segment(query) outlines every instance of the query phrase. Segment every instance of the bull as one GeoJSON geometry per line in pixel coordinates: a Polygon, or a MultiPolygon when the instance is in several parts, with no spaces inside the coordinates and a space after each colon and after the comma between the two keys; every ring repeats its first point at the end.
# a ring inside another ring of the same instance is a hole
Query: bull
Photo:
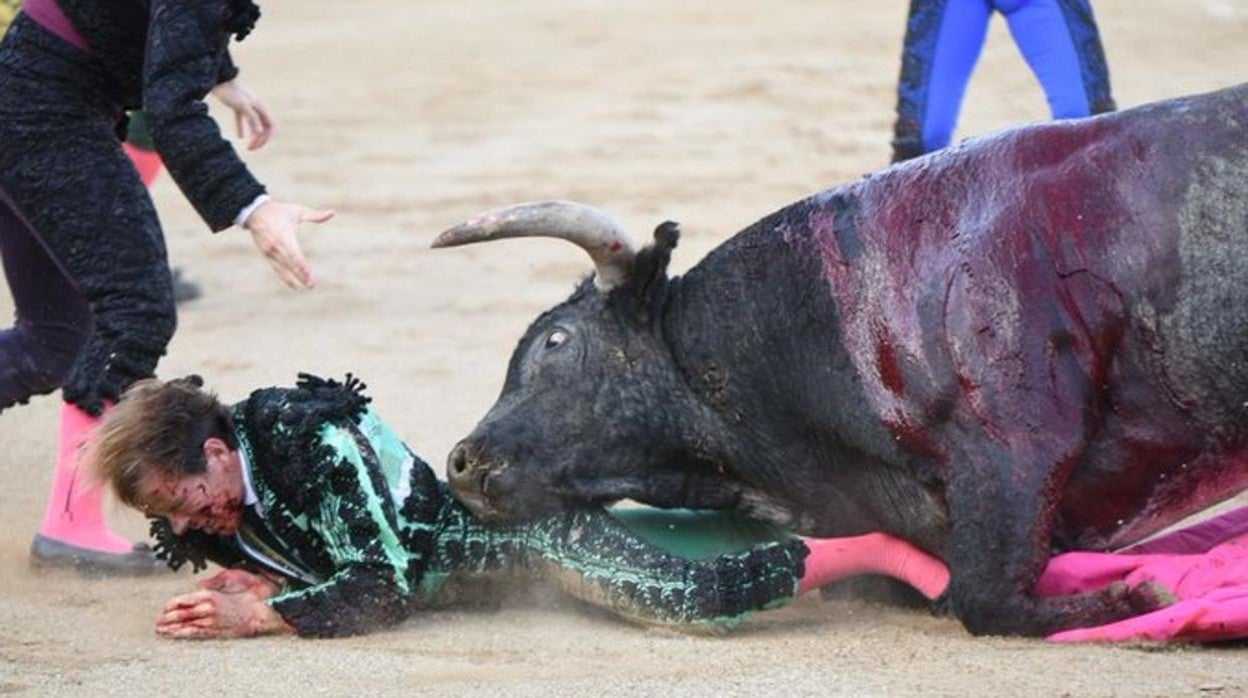
{"type": "Polygon", "coordinates": [[[583,205],[547,202],[490,211],[440,235],[437,247],[510,237],[550,236],[575,242],[591,254],[596,269],[566,301],[536,318],[515,349],[498,402],[448,457],[448,479],[456,495],[483,519],[517,521],[573,506],[629,498],[657,506],[737,510],[817,537],[887,531],[943,558],[952,569],[947,604],[971,633],[1035,635],[1118,620],[1165,603],[1151,588],[1118,585],[1075,597],[1041,598],[1031,593],[1039,572],[1055,550],[1114,550],[1240,491],[1248,482],[1248,84],[1082,120],[1032,125],[977,139],[812,196],[771,214],[724,242],[681,277],[666,274],[679,230],[665,222],[640,252],[608,215],[583,205]]]}

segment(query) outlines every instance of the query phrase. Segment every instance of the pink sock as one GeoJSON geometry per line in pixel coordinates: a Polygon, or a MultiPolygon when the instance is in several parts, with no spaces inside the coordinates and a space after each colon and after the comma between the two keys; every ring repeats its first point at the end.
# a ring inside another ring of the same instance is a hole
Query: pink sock
{"type": "Polygon", "coordinates": [[[62,407],[57,464],[42,527],[40,533],[44,536],[82,548],[111,553],[129,553],[133,548],[132,542],[115,535],[108,529],[103,512],[103,483],[92,482],[88,463],[82,461],[80,448],[99,419],[66,402],[62,407]]]}
{"type": "Polygon", "coordinates": [[[805,571],[798,588],[798,595],[838,580],[860,574],[881,574],[896,578],[911,585],[930,599],[936,599],[948,587],[949,573],[944,563],[902,540],[883,533],[872,533],[855,537],[804,540],[811,552],[805,561],[805,571]]]}
{"type": "Polygon", "coordinates": [[[153,151],[144,150],[127,143],[122,143],[123,149],[137,170],[144,185],[150,188],[151,184],[160,174],[163,164],[160,155],[153,151]]]}

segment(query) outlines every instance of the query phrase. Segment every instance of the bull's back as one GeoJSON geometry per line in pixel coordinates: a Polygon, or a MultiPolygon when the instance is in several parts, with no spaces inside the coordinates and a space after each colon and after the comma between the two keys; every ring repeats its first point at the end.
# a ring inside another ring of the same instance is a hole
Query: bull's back
{"type": "MultiPolygon", "coordinates": [[[[682,368],[708,401],[748,432],[753,483],[783,501],[798,502],[806,532],[842,535],[867,525],[891,530],[938,550],[945,523],[940,488],[950,466],[950,425],[979,408],[1001,430],[1022,428],[1010,417],[1033,396],[1020,393],[1008,361],[1044,362],[1052,339],[1071,347],[1067,369],[1086,373],[1092,386],[1111,385],[1117,402],[1086,435],[1087,458],[1076,466],[1074,484],[1086,497],[1072,497],[1061,515],[1062,537],[1085,540],[1125,524],[1151,507],[1172,512],[1191,503],[1153,487],[1160,471],[1183,468],[1185,455],[1207,451],[1184,407],[1175,403],[1167,371],[1195,376],[1204,393],[1229,394],[1225,383],[1242,380],[1238,371],[1212,370],[1243,350],[1241,316],[1215,316],[1214,307],[1248,308],[1243,222],[1244,168],[1245,87],[1085,120],[1034,126],[973,141],[807,199],[767,217],[721,246],[685,276],[680,311],[669,318],[668,329],[682,368]],[[1123,462],[1135,452],[1155,454],[1125,473],[1123,462]],[[1096,513],[1107,492],[1119,492],[1115,506],[1096,513]],[[1157,337],[1168,341],[1158,365],[1157,337]]],[[[1211,419],[1236,431],[1223,406],[1210,409],[1211,419]]],[[[1045,390],[1039,379],[1020,390],[1045,390]]]]}
{"type": "Polygon", "coordinates": [[[1241,87],[1160,106],[1169,111],[1151,128],[1150,177],[1143,182],[1165,196],[1149,197],[1149,188],[1123,188],[1121,197],[1134,208],[1136,225],[1121,232],[1107,251],[1110,273],[1121,279],[1130,325],[1118,354],[1112,397],[1115,407],[1071,482],[1063,516],[1068,544],[1080,547],[1113,547],[1135,540],[1241,491],[1248,483],[1248,88],[1241,87]],[[1131,232],[1141,231],[1154,252],[1147,267],[1132,257],[1131,232]]]}
{"type": "Polygon", "coordinates": [[[1164,102],[1094,119],[1034,126],[980,139],[891,170],[841,190],[810,199],[812,230],[822,249],[826,279],[869,402],[900,443],[942,459],[949,436],[941,420],[983,421],[1001,437],[1036,425],[1029,401],[1069,399],[1054,376],[1074,372],[1087,388],[1073,408],[1094,415],[1078,426],[1083,448],[1059,522],[1059,537],[1085,545],[1109,544],[1140,535],[1232,493],[1248,481],[1248,459],[1238,456],[1248,439],[1248,178],[1248,85],[1219,92],[1164,102]],[[1063,364],[1054,358],[1064,350],[1071,358],[1063,364]]]}

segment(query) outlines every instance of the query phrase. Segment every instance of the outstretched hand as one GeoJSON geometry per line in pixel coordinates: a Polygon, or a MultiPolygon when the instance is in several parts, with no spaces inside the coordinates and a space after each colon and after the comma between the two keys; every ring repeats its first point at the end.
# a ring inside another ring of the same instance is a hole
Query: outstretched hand
{"type": "Polygon", "coordinates": [[[261,100],[247,89],[236,78],[216,85],[210,93],[235,113],[236,132],[239,138],[249,138],[248,150],[256,150],[264,146],[271,138],[276,128],[275,119],[261,100]]]}
{"type": "Polygon", "coordinates": [[[281,587],[279,583],[265,576],[238,569],[226,569],[213,576],[198,582],[197,587],[202,590],[215,591],[225,594],[250,593],[261,599],[267,599],[277,594],[281,587]]]}
{"type": "Polygon", "coordinates": [[[281,279],[292,288],[312,288],[315,284],[311,269],[300,247],[297,232],[302,223],[320,224],[331,220],[337,213],[326,209],[316,210],[301,205],[273,200],[268,200],[251,213],[244,224],[252,235],[254,244],[262,252],[281,279]]]}
{"type": "Polygon", "coordinates": [[[294,630],[284,620],[264,599],[251,591],[228,593],[203,589],[178,596],[168,602],[158,617],[155,630],[159,636],[175,639],[217,639],[247,637],[268,634],[293,634],[294,630]]]}

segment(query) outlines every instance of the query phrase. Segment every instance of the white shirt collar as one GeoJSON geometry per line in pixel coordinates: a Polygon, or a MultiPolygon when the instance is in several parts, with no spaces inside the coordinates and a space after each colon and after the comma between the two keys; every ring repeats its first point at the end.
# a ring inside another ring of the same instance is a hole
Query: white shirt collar
{"type": "Polygon", "coordinates": [[[248,506],[254,506],[258,509],[259,502],[258,497],[252,485],[250,473],[250,466],[244,449],[240,448],[235,452],[239,455],[240,467],[244,491],[244,504],[248,506]]]}

